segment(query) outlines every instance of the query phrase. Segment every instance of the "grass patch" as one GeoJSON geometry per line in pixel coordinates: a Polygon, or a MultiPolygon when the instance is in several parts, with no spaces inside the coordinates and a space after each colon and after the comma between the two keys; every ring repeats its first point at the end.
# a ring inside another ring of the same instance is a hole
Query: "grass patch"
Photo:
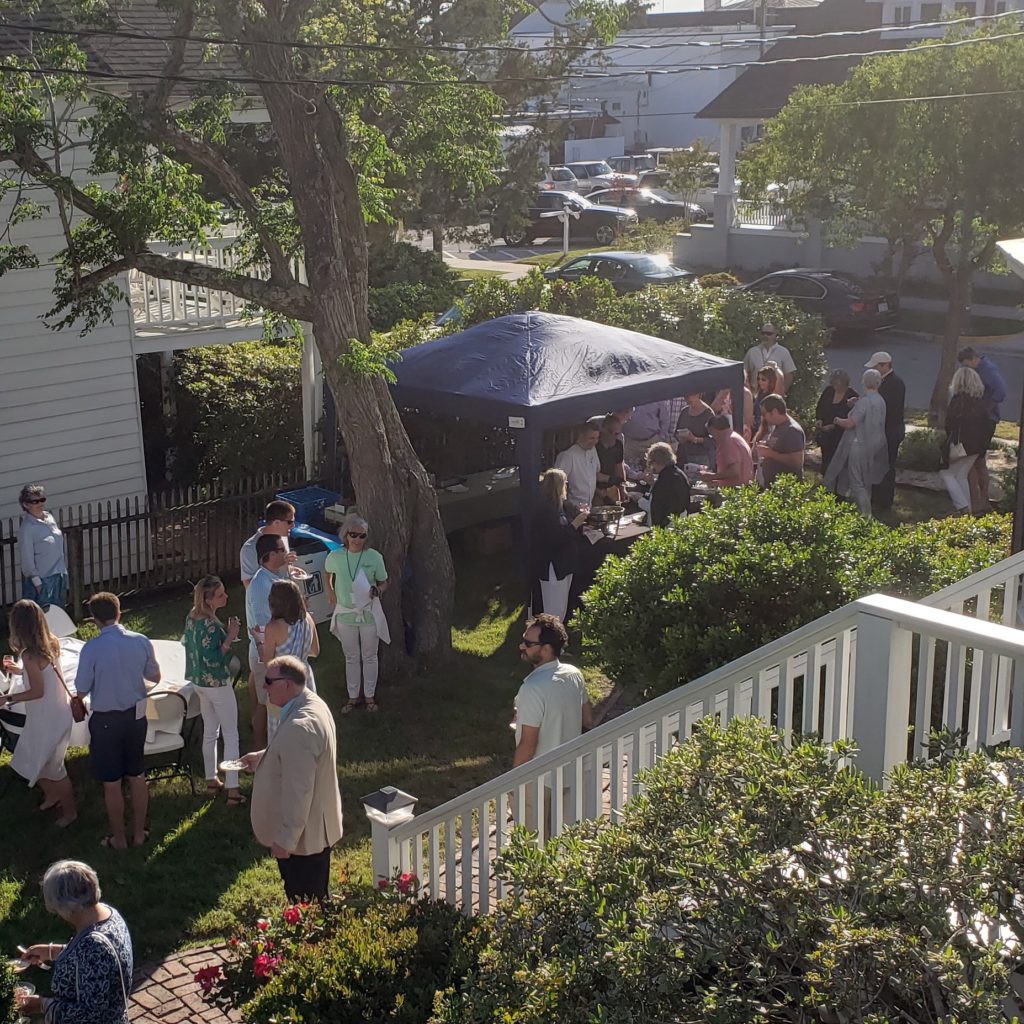
{"type": "MultiPolygon", "coordinates": [[[[1019,438],[1020,425],[1013,421],[999,421],[993,437],[1016,444],[1019,438]]],[[[905,415],[906,422],[920,427],[929,427],[929,422],[928,410],[907,409],[905,415]]]]}
{"type": "Polygon", "coordinates": [[[469,269],[460,267],[456,269],[460,279],[469,281],[478,279],[498,277],[503,276],[503,272],[498,270],[488,269],[469,269]]]}
{"type": "Polygon", "coordinates": [[[560,252],[553,252],[536,254],[516,260],[517,263],[533,265],[545,269],[559,265],[564,261],[583,255],[594,252],[609,251],[614,247],[594,245],[585,248],[571,249],[564,255],[560,252]]]}
{"type": "MultiPolygon", "coordinates": [[[[933,334],[941,336],[945,330],[946,316],[945,312],[911,309],[905,307],[901,309],[898,327],[902,330],[933,334]]],[[[963,338],[1012,335],[1024,333],[1024,321],[1002,318],[992,318],[980,316],[974,316],[962,335],[963,338]]]]}
{"type": "MultiPolygon", "coordinates": [[[[0,762],[0,794],[9,826],[0,838],[0,948],[64,937],[64,926],[43,909],[38,888],[42,873],[52,861],[66,857],[85,860],[98,871],[106,899],[123,912],[131,928],[139,963],[226,934],[236,913],[279,905],[283,896],[275,862],[252,838],[248,808],[228,808],[223,801],[192,795],[182,780],[151,786],[150,823],[152,838],[146,848],[119,853],[99,847],[107,829],[101,791],[89,774],[86,750],[69,751],[68,763],[79,804],[79,822],[63,832],[36,810],[40,797],[0,762]]],[[[381,714],[336,715],[345,836],[334,852],[333,869],[367,881],[371,872],[369,826],[358,798],[388,784],[399,785],[419,798],[418,811],[429,809],[492,778],[511,767],[512,739],[508,728],[514,696],[525,673],[516,649],[521,630],[523,586],[520,563],[512,554],[476,560],[461,559],[451,662],[426,675],[384,680],[379,691],[381,714]]],[[[158,602],[130,606],[125,623],[156,638],[178,639],[190,600],[180,593],[158,602]]],[[[321,627],[322,654],[315,664],[318,690],[336,713],[345,700],[344,665],[339,643],[321,627]]],[[[247,691],[238,689],[242,750],[251,750],[247,691]]],[[[225,616],[242,612],[242,587],[235,586],[225,616]]],[[[46,987],[47,977],[29,979],[46,987]]],[[[193,763],[202,766],[198,750],[193,763]]]]}

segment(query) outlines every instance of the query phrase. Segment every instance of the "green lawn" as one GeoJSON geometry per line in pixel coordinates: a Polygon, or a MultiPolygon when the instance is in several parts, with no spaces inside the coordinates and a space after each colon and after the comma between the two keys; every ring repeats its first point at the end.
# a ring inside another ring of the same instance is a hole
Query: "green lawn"
{"type": "Polygon", "coordinates": [[[464,268],[459,267],[457,271],[460,278],[464,280],[470,281],[478,279],[490,278],[503,276],[503,272],[499,270],[488,269],[464,268]]]}
{"type": "MultiPolygon", "coordinates": [[[[151,814],[152,839],[146,848],[120,853],[99,847],[106,828],[101,792],[89,775],[84,751],[74,751],[68,762],[79,802],[79,822],[63,832],[37,811],[38,791],[29,791],[6,765],[0,767],[0,783],[7,827],[0,843],[0,950],[12,951],[17,943],[62,939],[64,927],[44,910],[39,899],[39,880],[49,862],[66,857],[85,860],[98,870],[106,898],[127,916],[140,962],[225,933],[239,909],[273,906],[283,898],[275,865],[251,837],[247,808],[228,808],[223,801],[191,796],[185,782],[161,783],[152,787],[151,814]]],[[[461,564],[452,663],[432,674],[383,682],[378,694],[382,710],[376,717],[362,712],[338,718],[339,773],[345,817],[345,836],[335,853],[335,866],[358,878],[370,879],[369,828],[359,797],[393,783],[420,798],[420,810],[436,806],[511,767],[511,735],[508,728],[514,695],[524,673],[516,650],[522,618],[520,564],[510,555],[461,564]]],[[[125,623],[154,637],[177,638],[190,602],[183,595],[128,609],[125,623]]],[[[319,692],[336,711],[343,704],[345,692],[340,644],[322,628],[323,653],[315,665],[319,692]]],[[[247,697],[239,690],[244,750],[248,749],[247,697]]],[[[232,588],[228,615],[241,612],[241,586],[232,588]]]]}
{"type": "Polygon", "coordinates": [[[546,269],[561,264],[564,260],[568,260],[584,254],[610,250],[612,246],[601,246],[595,245],[575,249],[571,248],[564,258],[561,251],[536,254],[516,260],[517,263],[535,265],[542,269],[546,269]]]}

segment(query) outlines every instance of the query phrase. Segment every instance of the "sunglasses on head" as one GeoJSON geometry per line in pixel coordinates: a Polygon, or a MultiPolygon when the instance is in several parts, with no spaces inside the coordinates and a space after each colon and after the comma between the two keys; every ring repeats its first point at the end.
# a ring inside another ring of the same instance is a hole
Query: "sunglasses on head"
{"type": "Polygon", "coordinates": [[[39,498],[27,499],[25,503],[30,505],[41,504],[45,503],[47,499],[44,497],[39,498]]]}
{"type": "Polygon", "coordinates": [[[364,532],[348,531],[347,536],[351,538],[366,539],[368,533],[364,532]]]}

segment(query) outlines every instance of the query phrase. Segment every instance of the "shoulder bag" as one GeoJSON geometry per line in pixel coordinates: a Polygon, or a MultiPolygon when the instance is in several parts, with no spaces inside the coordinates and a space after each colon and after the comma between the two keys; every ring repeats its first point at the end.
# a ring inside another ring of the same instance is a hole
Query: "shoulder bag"
{"type": "Polygon", "coordinates": [[[87,710],[83,698],[76,693],[72,693],[65,680],[63,674],[58,657],[57,661],[51,663],[69,698],[69,704],[74,723],[82,723],[87,717],[87,710]]]}

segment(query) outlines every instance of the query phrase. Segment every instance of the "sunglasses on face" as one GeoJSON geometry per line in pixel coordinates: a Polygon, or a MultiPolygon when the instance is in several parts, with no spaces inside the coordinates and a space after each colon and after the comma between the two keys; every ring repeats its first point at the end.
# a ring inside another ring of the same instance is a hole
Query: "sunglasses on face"
{"type": "Polygon", "coordinates": [[[282,681],[287,679],[288,677],[279,676],[277,677],[266,677],[263,686],[268,687],[277,682],[282,681]]]}
{"type": "Polygon", "coordinates": [[[27,499],[25,503],[30,505],[43,504],[48,500],[44,497],[40,498],[27,499]]]}
{"type": "Polygon", "coordinates": [[[524,637],[521,640],[520,645],[528,647],[539,646],[543,645],[543,641],[533,640],[529,640],[524,637]]]}
{"type": "Polygon", "coordinates": [[[777,332],[772,331],[761,331],[760,334],[765,337],[775,337],[777,332]]]}
{"type": "Polygon", "coordinates": [[[366,539],[368,533],[362,532],[349,531],[347,534],[348,537],[353,538],[362,539],[366,539]]]}

